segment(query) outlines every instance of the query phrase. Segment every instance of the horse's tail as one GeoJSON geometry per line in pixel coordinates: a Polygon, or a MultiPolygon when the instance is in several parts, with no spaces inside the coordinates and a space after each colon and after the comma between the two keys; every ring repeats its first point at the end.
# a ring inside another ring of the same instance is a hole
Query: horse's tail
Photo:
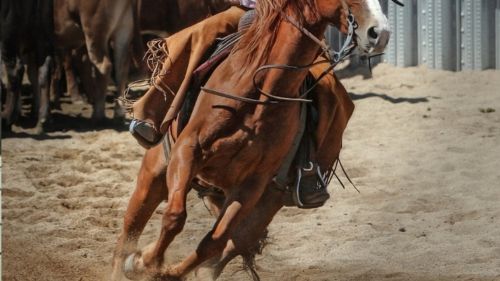
{"type": "Polygon", "coordinates": [[[241,255],[243,259],[243,269],[248,272],[248,273],[251,277],[253,281],[259,281],[261,280],[257,272],[256,267],[256,263],[255,259],[256,255],[260,255],[265,247],[268,243],[268,230],[266,229],[263,234],[254,247],[250,249],[245,253],[241,255]]]}

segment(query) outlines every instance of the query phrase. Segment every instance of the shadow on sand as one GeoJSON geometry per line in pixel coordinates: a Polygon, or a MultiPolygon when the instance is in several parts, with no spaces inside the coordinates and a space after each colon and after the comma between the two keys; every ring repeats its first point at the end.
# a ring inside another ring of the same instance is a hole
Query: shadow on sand
{"type": "Polygon", "coordinates": [[[397,97],[399,98],[392,97],[386,94],[382,94],[370,92],[368,93],[363,94],[349,93],[349,94],[352,100],[358,100],[375,97],[380,98],[384,100],[394,104],[405,103],[415,104],[420,103],[426,103],[430,100],[426,97],[406,98],[408,97],[397,97]]]}
{"type": "MultiPolygon", "coordinates": [[[[129,122],[122,118],[110,119],[105,119],[97,122],[91,119],[92,110],[92,106],[88,101],[81,99],[75,102],[70,97],[62,96],[58,104],[51,102],[51,112],[49,121],[44,126],[42,134],[36,128],[36,118],[33,117],[31,112],[32,102],[32,97],[29,92],[29,87],[23,84],[23,92],[21,96],[22,112],[15,123],[13,129],[6,125],[2,119],[2,138],[32,138],[36,140],[59,139],[71,138],[71,136],[63,133],[69,131],[86,132],[107,129],[112,129],[121,132],[127,130],[129,122]]],[[[106,115],[110,116],[113,115],[113,107],[114,97],[111,95],[106,95],[106,115]]]]}

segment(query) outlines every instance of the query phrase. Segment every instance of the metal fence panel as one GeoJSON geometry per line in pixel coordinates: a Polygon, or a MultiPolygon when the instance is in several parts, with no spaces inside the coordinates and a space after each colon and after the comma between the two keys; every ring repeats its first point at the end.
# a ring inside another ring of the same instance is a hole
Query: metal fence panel
{"type": "Polygon", "coordinates": [[[386,53],[386,60],[390,63],[399,66],[415,66],[418,62],[417,51],[417,35],[415,31],[415,27],[417,23],[416,12],[417,2],[416,0],[406,1],[405,6],[402,8],[390,1],[388,3],[387,13],[392,33],[386,53]]]}
{"type": "Polygon", "coordinates": [[[494,13],[496,5],[495,0],[462,0],[461,27],[461,39],[462,43],[461,47],[462,65],[462,69],[470,70],[475,69],[481,70],[494,67],[494,46],[495,26],[494,13]]]}
{"type": "Polygon", "coordinates": [[[418,48],[419,60],[419,64],[424,64],[431,68],[451,70],[457,70],[460,66],[458,63],[459,53],[458,55],[457,30],[456,26],[457,18],[457,1],[453,0],[422,0],[418,2],[418,29],[419,43],[418,48]]]}
{"type": "Polygon", "coordinates": [[[500,69],[500,0],[497,0],[496,17],[496,24],[495,22],[496,30],[496,55],[495,53],[496,59],[496,68],[499,69],[500,69]]]}
{"type": "MultiPolygon", "coordinates": [[[[404,0],[405,7],[399,7],[389,0],[380,0],[382,8],[388,17],[392,33],[383,61],[399,66],[413,66],[419,64],[424,64],[432,68],[451,70],[464,70],[495,68],[500,69],[500,0],[404,0]]],[[[338,50],[344,38],[336,29],[330,28],[326,35],[327,40],[338,50]]],[[[378,62],[378,58],[372,62],[378,62]]]]}

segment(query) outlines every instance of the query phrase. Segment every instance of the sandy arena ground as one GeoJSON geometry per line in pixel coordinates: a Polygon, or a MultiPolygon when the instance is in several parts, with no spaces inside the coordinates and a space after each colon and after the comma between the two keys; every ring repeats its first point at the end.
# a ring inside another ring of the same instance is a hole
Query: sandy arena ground
{"type": "MultiPolygon", "coordinates": [[[[454,73],[416,68],[400,69],[381,64],[374,71],[374,79],[363,80],[360,75],[342,80],[355,99],[356,109],[345,136],[342,158],[348,172],[360,190],[360,195],[350,186],[344,191],[335,180],[330,187],[332,198],[323,208],[306,211],[293,208],[282,209],[270,226],[270,243],[258,259],[258,270],[263,280],[297,281],[346,280],[492,281],[500,279],[500,71],[454,73]]],[[[2,267],[3,280],[27,281],[32,280],[107,280],[113,248],[121,226],[125,207],[134,186],[143,151],[126,131],[109,128],[96,131],[78,127],[78,129],[51,133],[34,139],[27,131],[2,139],[3,262],[2,267]]],[[[191,252],[214,220],[198,198],[192,193],[188,206],[189,217],[184,232],[169,249],[168,260],[174,261],[191,252]]],[[[235,260],[227,268],[220,280],[251,280],[241,268],[241,260],[235,260]]],[[[157,238],[161,215],[157,213],[150,222],[141,241],[142,246],[157,238]]],[[[69,110],[68,122],[81,122],[78,112],[69,110]]]]}

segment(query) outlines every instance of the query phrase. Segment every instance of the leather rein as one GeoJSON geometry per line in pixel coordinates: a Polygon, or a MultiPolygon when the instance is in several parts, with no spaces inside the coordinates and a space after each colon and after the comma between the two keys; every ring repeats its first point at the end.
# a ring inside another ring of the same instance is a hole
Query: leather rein
{"type": "Polygon", "coordinates": [[[265,105],[270,104],[277,104],[283,102],[294,102],[309,103],[313,101],[305,97],[318,85],[319,81],[331,71],[335,66],[349,55],[353,51],[356,46],[354,39],[357,24],[351,11],[347,9],[348,13],[347,16],[348,28],[347,37],[342,47],[338,52],[333,50],[325,41],[321,40],[301,25],[294,19],[290,17],[280,10],[281,16],[322,48],[322,52],[328,59],[301,66],[295,66],[283,64],[270,64],[259,67],[253,74],[253,86],[260,94],[270,98],[264,101],[251,98],[237,96],[217,90],[208,88],[202,86],[201,90],[207,93],[248,103],[265,105]],[[294,71],[299,71],[310,68],[316,65],[325,63],[326,62],[330,63],[330,66],[325,69],[315,81],[310,88],[305,91],[297,98],[289,98],[273,95],[262,90],[257,84],[256,78],[258,73],[271,69],[278,69],[294,71]]]}

